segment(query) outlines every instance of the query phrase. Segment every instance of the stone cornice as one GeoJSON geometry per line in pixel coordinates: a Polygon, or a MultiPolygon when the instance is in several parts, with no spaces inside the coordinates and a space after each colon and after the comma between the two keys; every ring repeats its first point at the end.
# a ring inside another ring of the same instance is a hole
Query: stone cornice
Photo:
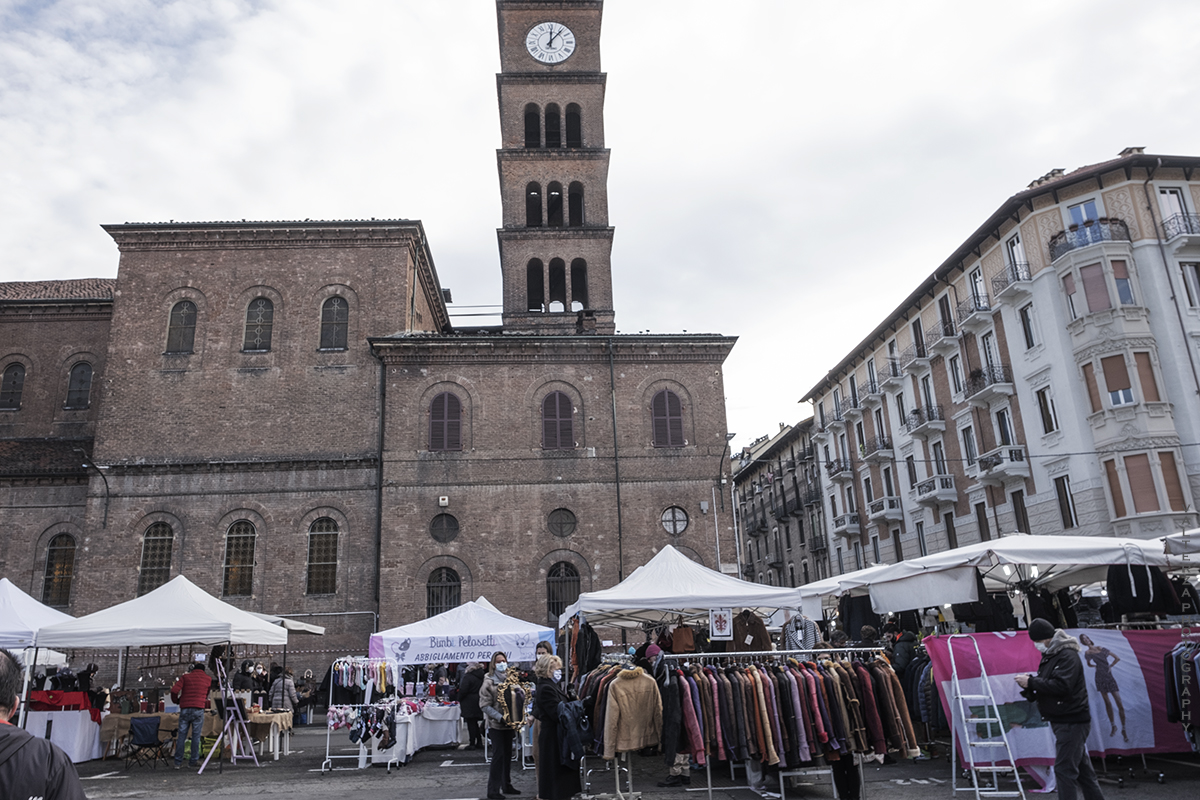
{"type": "Polygon", "coordinates": [[[574,240],[583,239],[587,240],[602,239],[612,241],[615,229],[610,227],[573,227],[505,228],[497,229],[498,238],[503,241],[542,240],[550,239],[567,240],[574,240]]]}
{"type": "Polygon", "coordinates": [[[575,72],[573,73],[498,73],[496,77],[498,90],[503,85],[568,84],[584,85],[593,84],[606,85],[607,74],[603,72],[575,72]]]}
{"type": "Polygon", "coordinates": [[[685,334],[652,336],[636,335],[631,336],[571,335],[552,336],[517,334],[498,334],[486,336],[473,335],[455,336],[407,336],[369,339],[372,348],[386,364],[431,363],[477,364],[525,362],[552,363],[601,363],[609,360],[609,342],[613,344],[613,360],[620,363],[722,363],[736,342],[736,337],[685,334]]]}
{"type": "Polygon", "coordinates": [[[515,162],[522,161],[608,161],[611,153],[609,148],[503,148],[497,150],[497,157],[499,162],[511,161],[515,162]]]}
{"type": "Polygon", "coordinates": [[[255,222],[155,223],[139,223],[101,226],[113,237],[121,251],[184,250],[209,250],[287,248],[408,247],[416,240],[423,246],[426,240],[421,222],[414,220],[384,220],[255,222]]]}
{"type": "Polygon", "coordinates": [[[63,321],[89,319],[111,320],[113,301],[96,300],[92,301],[63,301],[0,301],[0,317],[7,322],[30,322],[63,321]]]}
{"type": "Polygon", "coordinates": [[[1097,452],[1100,456],[1144,449],[1169,449],[1179,447],[1180,441],[1178,436],[1141,437],[1132,436],[1117,442],[1097,447],[1097,452]]]}
{"type": "Polygon", "coordinates": [[[218,474],[229,473],[368,469],[376,468],[378,461],[375,455],[365,455],[356,457],[320,459],[269,459],[238,461],[186,462],[134,462],[110,461],[100,465],[109,470],[108,475],[218,474]]]}

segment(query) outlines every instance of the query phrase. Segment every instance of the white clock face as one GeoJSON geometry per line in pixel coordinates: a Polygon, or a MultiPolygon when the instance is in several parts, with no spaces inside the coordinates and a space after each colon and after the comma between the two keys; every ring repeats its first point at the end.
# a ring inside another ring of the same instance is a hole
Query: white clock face
{"type": "Polygon", "coordinates": [[[574,35],[571,30],[561,23],[551,22],[542,22],[531,28],[526,38],[526,45],[529,53],[537,60],[546,64],[555,64],[560,63],[570,57],[575,49],[576,43],[574,35]]]}

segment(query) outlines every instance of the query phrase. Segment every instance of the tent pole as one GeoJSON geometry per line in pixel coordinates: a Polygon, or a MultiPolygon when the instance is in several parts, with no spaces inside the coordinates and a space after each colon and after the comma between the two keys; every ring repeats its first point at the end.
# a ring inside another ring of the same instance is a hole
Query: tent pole
{"type": "Polygon", "coordinates": [[[129,647],[125,647],[123,651],[119,651],[119,660],[117,678],[117,684],[121,689],[125,689],[125,682],[127,662],[128,661],[129,647]]]}
{"type": "Polygon", "coordinates": [[[38,649],[35,646],[31,662],[24,665],[22,697],[18,726],[23,729],[25,725],[28,703],[28,699],[31,680],[31,672],[33,667],[36,663],[38,649]]]}

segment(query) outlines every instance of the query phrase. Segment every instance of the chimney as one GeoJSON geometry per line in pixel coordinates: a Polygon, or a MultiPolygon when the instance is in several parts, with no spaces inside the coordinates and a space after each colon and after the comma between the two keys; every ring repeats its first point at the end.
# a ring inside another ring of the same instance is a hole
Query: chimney
{"type": "Polygon", "coordinates": [[[1136,155],[1143,155],[1145,148],[1143,147],[1127,147],[1118,153],[1119,157],[1124,157],[1136,155]]]}

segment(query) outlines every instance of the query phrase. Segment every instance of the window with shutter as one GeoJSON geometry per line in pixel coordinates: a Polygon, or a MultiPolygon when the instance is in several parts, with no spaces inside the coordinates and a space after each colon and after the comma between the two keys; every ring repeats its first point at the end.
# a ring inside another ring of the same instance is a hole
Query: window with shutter
{"type": "Polygon", "coordinates": [[[676,448],[684,446],[682,407],[679,397],[673,392],[669,390],[662,390],[653,397],[652,408],[653,447],[676,448]]]}
{"type": "Polygon", "coordinates": [[[987,515],[987,508],[985,503],[979,503],[975,505],[975,510],[977,525],[981,541],[987,541],[991,539],[990,531],[990,527],[987,515]]]}
{"type": "Polygon", "coordinates": [[[462,449],[461,432],[461,402],[457,396],[449,392],[444,392],[434,398],[430,407],[430,426],[429,451],[456,451],[462,449]]]}
{"type": "Polygon", "coordinates": [[[1062,281],[1065,295],[1066,295],[1069,314],[1072,320],[1078,318],[1078,311],[1075,300],[1076,290],[1076,286],[1073,274],[1068,274],[1063,277],[1062,281]]]}
{"type": "Polygon", "coordinates": [[[1187,507],[1178,472],[1177,462],[1174,453],[1170,451],[1161,451],[1159,455],[1169,508],[1173,511],[1185,511],[1187,507]]]}
{"type": "Polygon", "coordinates": [[[1127,512],[1115,460],[1109,460],[1104,462],[1105,472],[1110,492],[1113,502],[1115,518],[1120,518],[1126,516],[1127,512]]]}
{"type": "Polygon", "coordinates": [[[1101,365],[1104,373],[1106,385],[1110,398],[1110,402],[1113,407],[1134,403],[1129,376],[1124,356],[1119,355],[1101,358],[1101,365]]]}
{"type": "Polygon", "coordinates": [[[543,450],[567,450],[576,448],[573,433],[573,406],[569,397],[563,392],[555,391],[546,396],[542,405],[543,450]]]}
{"type": "Polygon", "coordinates": [[[1160,402],[1160,397],[1155,378],[1149,352],[1139,352],[1134,354],[1142,395],[1143,402],[1160,402]]]}
{"type": "Polygon", "coordinates": [[[1101,265],[1095,264],[1081,268],[1080,273],[1088,306],[1089,314],[1111,308],[1111,304],[1101,265]]]}
{"type": "Polygon", "coordinates": [[[1131,305],[1135,303],[1131,281],[1128,273],[1126,261],[1121,260],[1113,260],[1112,265],[1115,286],[1120,303],[1124,305],[1131,305]]]}
{"type": "Polygon", "coordinates": [[[1134,508],[1136,513],[1147,513],[1159,511],[1161,507],[1157,495],[1147,453],[1130,456],[1126,456],[1124,460],[1133,500],[1134,508]]]}
{"type": "Polygon", "coordinates": [[[1093,413],[1100,411],[1102,407],[1098,386],[1095,375],[1094,366],[1090,363],[1083,365],[1083,372],[1090,402],[1093,413]]]}
{"type": "Polygon", "coordinates": [[[1078,524],[1076,511],[1070,486],[1069,476],[1062,476],[1054,479],[1056,494],[1060,512],[1060,516],[1064,529],[1075,528],[1078,524]]]}
{"type": "Polygon", "coordinates": [[[1024,492],[1019,490],[1011,493],[1011,498],[1013,509],[1015,527],[1018,532],[1029,533],[1030,529],[1025,501],[1024,492]]]}

